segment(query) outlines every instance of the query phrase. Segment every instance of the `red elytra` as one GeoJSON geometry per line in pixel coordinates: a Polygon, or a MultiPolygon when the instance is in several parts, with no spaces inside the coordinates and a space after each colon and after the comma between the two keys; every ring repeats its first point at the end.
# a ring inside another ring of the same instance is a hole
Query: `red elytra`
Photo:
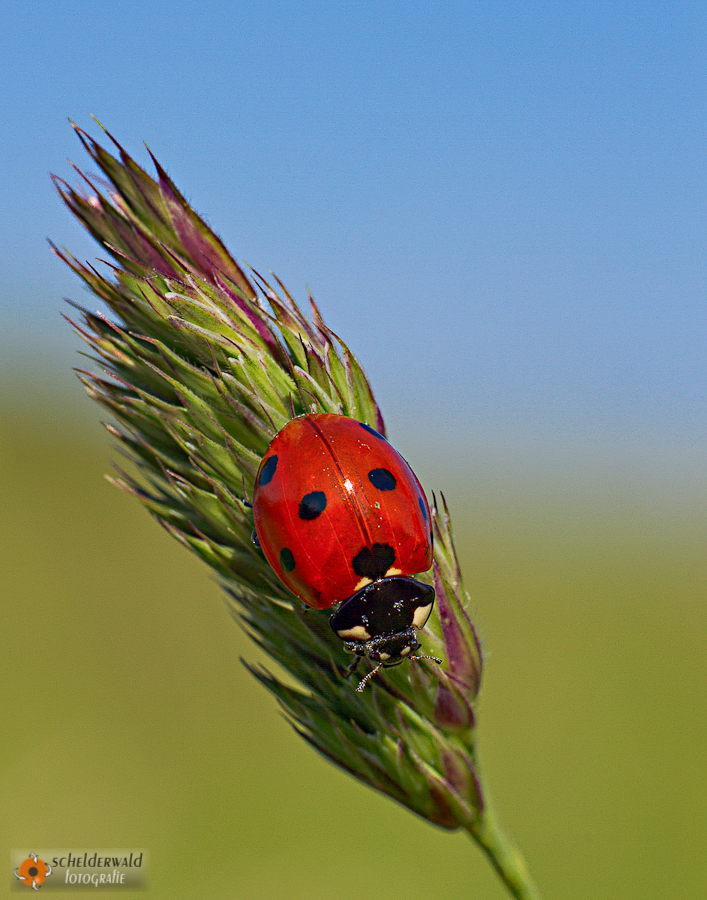
{"type": "Polygon", "coordinates": [[[257,536],[265,557],[284,584],[312,608],[324,609],[348,598],[370,582],[397,575],[409,576],[429,570],[432,563],[432,538],[429,507],[423,491],[411,468],[383,436],[366,424],[336,414],[314,414],[292,419],[275,437],[264,456],[255,481],[253,512],[257,536]]]}

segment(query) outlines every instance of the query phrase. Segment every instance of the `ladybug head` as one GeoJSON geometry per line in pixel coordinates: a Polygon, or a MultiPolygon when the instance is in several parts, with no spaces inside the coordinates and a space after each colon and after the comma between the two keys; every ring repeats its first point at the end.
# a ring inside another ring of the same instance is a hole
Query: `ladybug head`
{"type": "Polygon", "coordinates": [[[351,670],[352,672],[361,657],[368,657],[379,665],[360,682],[357,690],[362,691],[369,679],[383,666],[388,667],[400,664],[406,658],[413,659],[426,658],[441,662],[433,657],[419,657],[410,655],[420,647],[416,632],[424,626],[432,610],[434,602],[434,589],[408,576],[392,576],[372,582],[347,599],[330,619],[332,630],[345,642],[346,648],[358,656],[351,670]]]}

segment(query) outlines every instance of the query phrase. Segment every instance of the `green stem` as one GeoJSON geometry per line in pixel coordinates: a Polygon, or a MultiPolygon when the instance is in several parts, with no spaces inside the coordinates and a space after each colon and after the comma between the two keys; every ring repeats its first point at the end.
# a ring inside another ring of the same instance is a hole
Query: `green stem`
{"type": "Polygon", "coordinates": [[[540,900],[540,895],[530,875],[525,859],[519,850],[503,831],[499,823],[494,810],[485,791],[485,809],[483,815],[476,823],[470,825],[466,828],[486,854],[503,882],[516,900],[540,900]]]}

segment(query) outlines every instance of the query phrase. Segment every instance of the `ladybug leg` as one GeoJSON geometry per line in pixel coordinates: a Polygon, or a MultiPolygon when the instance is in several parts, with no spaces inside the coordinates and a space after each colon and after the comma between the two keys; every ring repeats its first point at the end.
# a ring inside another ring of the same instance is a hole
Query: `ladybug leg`
{"type": "Polygon", "coordinates": [[[351,676],[356,670],[360,662],[363,657],[357,654],[354,659],[344,672],[343,677],[347,678],[351,676]]]}
{"type": "MultiPolygon", "coordinates": [[[[260,540],[259,540],[256,529],[254,528],[251,534],[251,541],[259,551],[261,548],[260,540]]],[[[252,502],[248,501],[245,496],[241,500],[244,506],[248,507],[250,509],[254,508],[252,502]]]]}
{"type": "Polygon", "coordinates": [[[242,478],[242,489],[243,493],[241,499],[244,505],[252,509],[253,504],[248,499],[248,495],[246,487],[245,475],[242,478]]]}
{"type": "Polygon", "coordinates": [[[368,681],[373,678],[383,665],[383,663],[379,662],[374,669],[369,672],[360,682],[356,690],[358,692],[363,692],[368,681]]]}

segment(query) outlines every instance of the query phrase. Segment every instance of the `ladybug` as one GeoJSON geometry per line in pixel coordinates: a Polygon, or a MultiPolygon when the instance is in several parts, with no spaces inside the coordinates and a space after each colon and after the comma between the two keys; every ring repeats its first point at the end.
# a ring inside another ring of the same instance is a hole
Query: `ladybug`
{"type": "Polygon", "coordinates": [[[420,645],[416,634],[425,624],[434,605],[434,589],[410,576],[429,570],[433,555],[430,513],[425,494],[411,468],[383,436],[366,424],[337,414],[313,414],[294,418],[278,433],[266,451],[256,477],[253,497],[254,537],[279,579],[311,608],[326,609],[341,603],[330,619],[331,627],[356,657],[348,672],[352,672],[363,656],[379,663],[359,685],[360,691],[381,666],[396,666],[405,658],[429,658],[410,656],[420,645]]]}

